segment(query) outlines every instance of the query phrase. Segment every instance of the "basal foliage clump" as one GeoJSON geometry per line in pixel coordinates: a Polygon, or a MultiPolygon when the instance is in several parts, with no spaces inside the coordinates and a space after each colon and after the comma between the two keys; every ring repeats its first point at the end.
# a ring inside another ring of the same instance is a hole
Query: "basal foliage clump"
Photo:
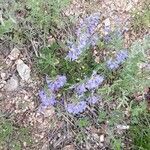
{"type": "Polygon", "coordinates": [[[26,146],[31,146],[32,142],[33,142],[31,136],[30,132],[30,128],[28,127],[20,127],[22,126],[18,127],[14,126],[14,123],[9,119],[4,118],[6,117],[0,116],[0,147],[1,149],[5,148],[15,150],[20,150],[24,147],[22,147],[23,143],[25,143],[28,145],[26,146]]]}
{"type": "Polygon", "coordinates": [[[57,31],[65,28],[65,23],[62,19],[61,11],[69,4],[69,0],[61,0],[63,1],[57,0],[29,0],[21,1],[23,0],[14,1],[16,0],[9,1],[1,0],[0,8],[1,10],[1,14],[0,35],[2,40],[6,39],[10,41],[11,43],[16,44],[22,46],[26,44],[31,44],[33,49],[39,49],[39,47],[34,47],[34,42],[38,43],[38,46],[44,45],[45,47],[48,43],[48,39],[47,38],[50,34],[55,33],[57,31]]]}
{"type": "Polygon", "coordinates": [[[149,142],[150,138],[150,129],[149,131],[150,125],[150,115],[146,108],[146,103],[141,103],[141,104],[137,106],[137,104],[134,104],[132,110],[131,122],[131,126],[129,131],[127,135],[132,137],[132,149],[135,149],[148,150],[150,146],[149,142]]]}
{"type": "Polygon", "coordinates": [[[137,8],[133,11],[132,16],[133,14],[133,19],[132,23],[133,29],[137,32],[144,30],[145,30],[149,29],[150,25],[150,2],[145,0],[144,0],[142,4],[141,3],[141,8],[137,8]]]}

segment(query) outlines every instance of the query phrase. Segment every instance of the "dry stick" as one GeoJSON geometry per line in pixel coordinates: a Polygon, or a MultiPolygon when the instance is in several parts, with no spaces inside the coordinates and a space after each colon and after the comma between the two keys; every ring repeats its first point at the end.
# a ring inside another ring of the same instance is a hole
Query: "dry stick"
{"type": "Polygon", "coordinates": [[[51,28],[50,33],[56,41],[56,43],[62,47],[64,49],[66,49],[66,46],[60,41],[58,41],[57,36],[56,38],[55,33],[57,35],[55,28],[51,26],[52,30],[51,28]]]}
{"type": "Polygon", "coordinates": [[[50,136],[49,141],[51,141],[54,136],[59,129],[61,128],[61,124],[60,124],[57,129],[55,129],[52,133],[51,138],[50,136]]]}
{"type": "Polygon", "coordinates": [[[29,63],[31,66],[32,62],[30,59],[31,58],[28,53],[26,47],[25,49],[25,53],[27,57],[28,61],[29,59],[29,63]]]}
{"type": "Polygon", "coordinates": [[[38,57],[38,53],[32,40],[32,38],[30,41],[34,51],[36,56],[38,57]]]}
{"type": "Polygon", "coordinates": [[[86,108],[92,113],[94,117],[97,117],[96,113],[95,113],[91,110],[89,106],[86,108]]]}
{"type": "Polygon", "coordinates": [[[5,27],[5,24],[2,17],[2,11],[0,11],[0,21],[3,27],[4,25],[5,27]]]}
{"type": "MultiPolygon", "coordinates": [[[[62,115],[70,124],[74,126],[74,124],[67,118],[69,116],[67,112],[67,117],[62,113],[62,115]]],[[[67,103],[64,99],[65,102],[64,103],[66,109],[66,105],[67,103]]],[[[67,99],[67,98],[66,97],[66,99],[67,99]]]]}
{"type": "Polygon", "coordinates": [[[54,144],[54,148],[55,148],[59,145],[65,140],[64,136],[61,136],[54,144]]]}
{"type": "MultiPolygon", "coordinates": [[[[75,126],[71,121],[67,118],[69,115],[68,114],[67,112],[67,116],[66,118],[66,116],[63,114],[62,114],[64,118],[68,121],[67,123],[68,126],[68,122],[72,125],[75,126]]],[[[64,101],[65,108],[67,103],[65,100],[64,100],[65,102],[64,101]]],[[[72,129],[73,134],[76,135],[76,134],[72,129]]],[[[67,99],[67,98],[66,97],[66,99],[67,99]]],[[[69,133],[69,130],[68,131],[69,133]]]]}
{"type": "MultiPolygon", "coordinates": [[[[65,96],[64,103],[65,106],[64,106],[66,109],[66,103],[65,99],[67,99],[67,96],[66,98],[65,93],[63,93],[64,98],[65,96]]],[[[69,136],[69,128],[68,119],[67,117],[67,130],[69,136]]],[[[62,116],[65,117],[65,116],[66,115],[62,116]]],[[[68,117],[68,113],[67,116],[68,117]]]]}
{"type": "MultiPolygon", "coordinates": [[[[70,27],[68,23],[68,22],[70,23],[70,25],[73,23],[70,20],[68,17],[64,12],[61,12],[62,13],[62,16],[65,16],[67,18],[67,21],[65,21],[66,26],[68,28],[68,30],[70,30],[70,34],[74,34],[72,33],[71,28],[69,28],[70,27]],[[67,21],[69,21],[67,22],[67,21]]],[[[72,29],[74,31],[74,29],[72,29]]],[[[74,35],[75,36],[75,35],[74,35]]]]}
{"type": "Polygon", "coordinates": [[[70,124],[74,126],[74,125],[63,113],[62,115],[70,124]]]}

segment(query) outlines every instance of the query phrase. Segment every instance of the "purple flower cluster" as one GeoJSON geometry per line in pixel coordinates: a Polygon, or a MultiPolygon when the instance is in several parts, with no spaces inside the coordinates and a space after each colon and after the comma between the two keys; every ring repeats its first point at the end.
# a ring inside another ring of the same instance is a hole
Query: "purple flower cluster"
{"type": "Polygon", "coordinates": [[[99,75],[95,73],[93,73],[93,74],[89,80],[88,80],[86,84],[86,88],[89,90],[96,89],[101,85],[104,80],[104,77],[99,75]]]}
{"type": "Polygon", "coordinates": [[[98,26],[100,17],[100,13],[94,13],[92,14],[88,17],[84,19],[80,22],[80,25],[77,31],[77,36],[83,35],[83,32],[88,34],[89,37],[90,35],[94,34],[95,28],[98,26]]]}
{"type": "Polygon", "coordinates": [[[119,63],[115,60],[111,59],[107,61],[107,67],[111,70],[115,70],[119,67],[119,63]]]}
{"type": "Polygon", "coordinates": [[[43,90],[42,89],[39,93],[39,96],[43,106],[47,106],[52,105],[53,106],[56,102],[56,96],[53,94],[50,95],[50,96],[43,90]]]}
{"type": "Polygon", "coordinates": [[[79,27],[76,32],[77,37],[76,42],[73,42],[69,41],[69,48],[70,50],[67,55],[66,58],[72,61],[73,61],[77,60],[79,56],[83,53],[83,51],[89,47],[91,44],[92,46],[96,44],[98,40],[98,35],[96,34],[94,34],[95,29],[97,26],[99,22],[100,14],[98,13],[93,13],[95,14],[91,14],[89,17],[85,18],[82,22],[81,21],[79,27]]]}
{"type": "Polygon", "coordinates": [[[85,83],[78,84],[74,86],[75,88],[75,90],[78,95],[82,95],[88,90],[92,90],[96,89],[101,85],[104,80],[104,77],[99,75],[95,72],[94,72],[91,77],[84,82],[85,83]]]}
{"type": "Polygon", "coordinates": [[[75,103],[71,103],[66,106],[66,110],[67,112],[72,114],[75,115],[82,113],[85,111],[88,105],[88,104],[92,105],[96,104],[100,99],[101,101],[101,97],[97,95],[93,95],[89,96],[86,100],[87,101],[83,101],[83,100],[79,102],[75,103]]]}
{"type": "Polygon", "coordinates": [[[128,56],[128,54],[127,50],[123,50],[119,51],[116,55],[116,57],[117,58],[113,59],[108,60],[106,64],[107,64],[107,66],[110,70],[114,70],[118,68],[120,64],[122,64],[128,56]]]}
{"type": "Polygon", "coordinates": [[[118,52],[116,56],[116,60],[119,64],[123,63],[128,56],[128,54],[127,50],[122,50],[118,52]]]}
{"type": "MultiPolygon", "coordinates": [[[[72,88],[74,88],[77,94],[77,96],[79,99],[80,100],[84,93],[88,90],[90,91],[90,90],[94,90],[98,88],[102,83],[104,81],[104,77],[99,75],[98,75],[96,71],[94,71],[92,75],[89,79],[85,80],[85,82],[83,83],[74,85],[72,88]]],[[[95,104],[101,99],[100,96],[96,95],[92,95],[94,94],[90,95],[86,100],[86,101],[81,100],[80,102],[76,103],[71,103],[66,106],[66,111],[74,115],[79,114],[83,112],[84,112],[88,105],[88,104],[92,105],[95,104]]],[[[95,92],[93,91],[92,91],[92,93],[95,92]]]]}
{"type": "Polygon", "coordinates": [[[54,81],[49,79],[50,78],[46,77],[46,81],[49,89],[54,92],[55,91],[57,91],[64,86],[67,80],[66,76],[63,75],[63,76],[58,75],[54,81]]]}
{"type": "Polygon", "coordinates": [[[101,99],[101,97],[97,95],[91,95],[93,96],[89,96],[87,99],[87,100],[90,105],[95,104],[101,99]]]}
{"type": "MultiPolygon", "coordinates": [[[[42,104],[40,105],[43,107],[51,105],[55,105],[57,101],[56,102],[56,97],[55,92],[56,92],[62,87],[63,87],[66,82],[67,81],[66,76],[60,76],[60,75],[56,77],[55,80],[52,80],[47,77],[46,76],[46,80],[48,87],[48,92],[50,93],[47,93],[43,90],[40,91],[39,94],[40,99],[42,104]]],[[[104,78],[96,73],[97,72],[94,72],[89,80],[86,81],[86,83],[78,84],[75,86],[75,90],[79,96],[83,94],[88,90],[92,90],[98,88],[99,85],[103,82],[104,78]]],[[[87,103],[90,104],[95,104],[99,99],[99,97],[97,96],[93,96],[93,95],[87,98],[87,102],[83,100],[77,103],[71,103],[67,105],[66,110],[70,113],[75,115],[80,113],[84,112],[87,107],[87,103]]]]}
{"type": "Polygon", "coordinates": [[[81,101],[77,103],[71,103],[66,106],[66,110],[70,113],[74,115],[80,114],[80,113],[84,112],[87,107],[87,103],[85,101],[81,101]]]}
{"type": "MultiPolygon", "coordinates": [[[[65,106],[66,111],[71,114],[76,115],[82,113],[87,109],[88,105],[90,106],[94,105],[100,101],[101,97],[100,96],[96,94],[96,91],[103,82],[105,78],[103,77],[105,76],[100,75],[95,71],[93,71],[93,73],[90,77],[85,79],[84,82],[73,85],[73,86],[69,88],[75,91],[74,95],[78,100],[78,102],[74,103],[70,103],[65,106]]],[[[70,50],[66,58],[70,60],[70,61],[74,61],[78,59],[81,54],[88,48],[95,45],[99,39],[97,33],[96,35],[95,30],[99,23],[100,15],[99,13],[95,13],[81,21],[77,30],[76,31],[77,38],[74,43],[71,39],[68,43],[68,47],[70,50]]],[[[47,77],[46,76],[46,81],[48,89],[47,92],[44,90],[39,91],[39,95],[41,102],[41,108],[39,109],[49,106],[49,105],[54,106],[57,102],[56,98],[60,88],[61,88],[66,84],[67,80],[66,76],[64,75],[57,75],[55,79],[51,79],[47,77]]],[[[120,67],[118,66],[123,63],[128,56],[128,54],[127,50],[122,50],[118,52],[113,60],[112,58],[106,62],[107,66],[110,70],[114,70],[120,67]]],[[[106,35],[106,39],[107,41],[112,40],[110,34],[110,26],[106,24],[105,30],[107,34],[106,35]]],[[[62,98],[62,105],[65,104],[62,98]]],[[[118,32],[117,34],[123,34],[118,32]]]]}
{"type": "Polygon", "coordinates": [[[66,76],[59,76],[61,75],[57,76],[55,80],[52,80],[47,77],[46,76],[46,80],[48,87],[48,92],[50,93],[47,93],[43,90],[39,91],[39,95],[42,105],[43,106],[47,106],[51,105],[53,106],[56,102],[56,97],[55,92],[59,90],[59,89],[63,87],[66,82],[67,81],[66,76]]]}
{"type": "Polygon", "coordinates": [[[80,84],[78,84],[75,89],[75,91],[76,91],[78,95],[82,95],[83,94],[87,91],[84,83],[80,84]]]}

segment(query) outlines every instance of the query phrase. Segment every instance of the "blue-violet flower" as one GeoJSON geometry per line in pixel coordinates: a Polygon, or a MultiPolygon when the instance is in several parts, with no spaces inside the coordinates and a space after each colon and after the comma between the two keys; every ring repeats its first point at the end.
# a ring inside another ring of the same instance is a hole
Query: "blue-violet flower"
{"type": "Polygon", "coordinates": [[[71,103],[67,105],[66,110],[70,113],[74,115],[79,114],[83,112],[84,112],[87,107],[87,105],[85,101],[81,101],[77,103],[71,103]]]}
{"type": "Polygon", "coordinates": [[[58,75],[55,80],[51,80],[47,77],[46,81],[49,89],[52,91],[56,91],[64,86],[67,81],[67,80],[66,76],[62,75],[64,76],[58,75]]]}
{"type": "Polygon", "coordinates": [[[89,90],[96,89],[101,85],[104,80],[104,77],[99,75],[95,73],[94,74],[93,73],[91,77],[86,83],[86,88],[89,90]]]}
{"type": "Polygon", "coordinates": [[[128,56],[128,54],[127,50],[122,50],[118,52],[116,56],[116,60],[119,64],[123,63],[128,56]]]}
{"type": "Polygon", "coordinates": [[[85,84],[83,83],[81,84],[80,84],[75,87],[75,91],[76,91],[78,95],[80,95],[84,94],[87,90],[86,91],[85,84]]]}
{"type": "Polygon", "coordinates": [[[111,60],[109,60],[106,62],[107,66],[110,70],[114,70],[118,68],[119,66],[118,62],[115,60],[109,59],[111,60]]]}
{"type": "Polygon", "coordinates": [[[96,95],[91,95],[93,96],[89,96],[87,99],[87,100],[90,105],[95,104],[101,99],[101,97],[96,95]]]}
{"type": "Polygon", "coordinates": [[[49,96],[44,90],[40,90],[42,91],[39,91],[39,95],[41,102],[43,106],[47,106],[52,105],[53,106],[56,102],[56,98],[54,94],[52,94],[49,96]]]}
{"type": "Polygon", "coordinates": [[[69,48],[70,50],[67,55],[66,58],[70,60],[70,61],[74,61],[78,59],[78,57],[82,54],[85,49],[87,49],[91,44],[92,46],[96,44],[98,40],[98,38],[97,34],[94,34],[95,29],[97,26],[99,22],[100,15],[99,13],[95,13],[93,14],[92,14],[81,22],[80,21],[80,25],[76,32],[77,37],[76,42],[68,41],[69,45],[69,48]]]}
{"type": "Polygon", "coordinates": [[[106,64],[108,68],[108,69],[113,70],[117,69],[118,67],[119,69],[119,65],[123,63],[128,56],[128,54],[127,50],[123,50],[119,51],[116,55],[116,58],[115,59],[111,59],[106,62],[106,64]]]}

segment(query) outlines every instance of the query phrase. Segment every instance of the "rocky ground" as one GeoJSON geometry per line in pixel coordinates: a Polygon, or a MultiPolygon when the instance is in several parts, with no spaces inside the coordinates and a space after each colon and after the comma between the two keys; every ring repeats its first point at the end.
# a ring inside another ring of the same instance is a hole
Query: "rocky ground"
{"type": "MultiPolygon", "coordinates": [[[[48,149],[49,144],[55,136],[56,133],[60,140],[55,139],[55,146],[62,142],[64,137],[59,133],[59,129],[63,127],[63,123],[56,119],[56,115],[53,107],[47,108],[43,114],[39,113],[39,103],[38,91],[43,84],[43,80],[41,76],[37,74],[36,69],[33,64],[32,57],[34,55],[29,54],[26,47],[13,46],[9,43],[3,44],[0,48],[0,109],[0,113],[5,115],[12,119],[14,123],[18,126],[31,127],[31,133],[34,140],[34,144],[30,147],[26,147],[26,143],[24,143],[24,150],[32,149],[39,150],[44,150],[48,149]],[[46,131],[50,131],[53,133],[48,132],[46,131]]],[[[68,8],[65,15],[74,15],[78,18],[84,16],[93,12],[100,12],[102,15],[102,21],[100,25],[99,32],[103,34],[107,34],[101,28],[104,24],[111,27],[112,31],[116,25],[129,32],[125,35],[126,47],[130,46],[131,40],[135,40],[137,38],[135,33],[130,29],[131,13],[137,6],[140,10],[140,5],[141,1],[137,0],[125,1],[127,0],[88,0],[90,1],[82,0],[73,0],[72,4],[68,8]]],[[[96,130],[95,135],[100,140],[102,145],[104,145],[105,138],[103,134],[98,135],[96,130]]],[[[62,150],[73,150],[75,149],[74,145],[66,144],[62,150]]]]}

